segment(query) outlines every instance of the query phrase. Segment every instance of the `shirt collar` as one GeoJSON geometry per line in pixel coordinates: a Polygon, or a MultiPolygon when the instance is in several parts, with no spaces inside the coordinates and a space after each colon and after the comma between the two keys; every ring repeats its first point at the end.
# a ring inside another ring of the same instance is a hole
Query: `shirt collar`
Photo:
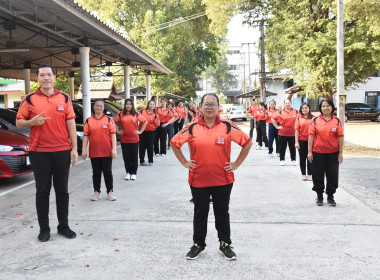
{"type": "MultiPolygon", "coordinates": [[[[40,95],[44,95],[47,96],[41,91],[41,87],[40,87],[35,91],[35,93],[40,95]]],[[[59,90],[55,88],[54,87],[54,91],[52,95],[55,95],[59,93],[61,91],[59,90]]]]}
{"type": "MultiPolygon", "coordinates": [[[[199,123],[197,124],[206,125],[204,119],[204,117],[202,116],[200,116],[197,121],[199,123]]],[[[215,124],[214,122],[213,126],[219,124],[221,121],[219,114],[218,113],[215,120],[215,124]]]]}
{"type": "Polygon", "coordinates": [[[94,119],[99,120],[103,118],[104,116],[105,118],[105,114],[103,112],[103,115],[99,118],[100,119],[96,118],[95,114],[92,115],[94,119]]]}

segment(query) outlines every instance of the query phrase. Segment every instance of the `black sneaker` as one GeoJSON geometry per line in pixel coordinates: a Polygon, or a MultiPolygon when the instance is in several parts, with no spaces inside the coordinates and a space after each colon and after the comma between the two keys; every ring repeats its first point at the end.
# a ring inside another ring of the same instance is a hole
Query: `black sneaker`
{"type": "Polygon", "coordinates": [[[233,251],[233,246],[232,248],[229,244],[222,241],[220,245],[219,250],[218,249],[219,254],[223,255],[225,259],[230,260],[236,260],[236,255],[233,251]]]}
{"type": "Polygon", "coordinates": [[[38,239],[40,242],[44,242],[49,241],[50,237],[50,231],[40,231],[39,236],[38,234],[38,239]]]}
{"type": "Polygon", "coordinates": [[[194,203],[193,197],[190,201],[190,203],[194,203]]]}
{"type": "Polygon", "coordinates": [[[318,195],[317,199],[316,200],[316,205],[319,206],[323,206],[323,195],[318,195]]]}
{"type": "Polygon", "coordinates": [[[334,207],[336,207],[336,203],[333,196],[328,196],[327,201],[329,206],[334,207]]]}
{"type": "Polygon", "coordinates": [[[202,246],[199,246],[199,245],[195,243],[191,248],[189,252],[187,253],[186,258],[186,259],[191,260],[197,259],[199,256],[205,253],[206,253],[206,247],[202,246]]]}
{"type": "Polygon", "coordinates": [[[62,235],[67,238],[70,239],[76,238],[76,233],[69,228],[70,227],[66,227],[61,229],[58,228],[58,234],[62,235]]]}

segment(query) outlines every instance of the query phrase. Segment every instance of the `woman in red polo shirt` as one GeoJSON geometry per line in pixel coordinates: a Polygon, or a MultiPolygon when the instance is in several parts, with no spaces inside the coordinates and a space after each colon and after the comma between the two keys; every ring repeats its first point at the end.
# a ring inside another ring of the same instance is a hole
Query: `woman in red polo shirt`
{"type": "Polygon", "coordinates": [[[178,113],[180,118],[176,121],[174,123],[174,135],[178,133],[178,131],[179,131],[183,128],[184,122],[186,118],[187,114],[187,109],[183,106],[183,102],[181,101],[180,101],[177,103],[176,110],[178,113]]]}
{"type": "Polygon", "coordinates": [[[133,100],[128,98],[129,99],[125,99],[124,109],[123,112],[118,113],[114,118],[115,123],[120,123],[121,131],[117,128],[117,132],[121,135],[120,139],[126,173],[125,180],[136,180],[136,176],[138,167],[139,135],[144,131],[148,123],[146,119],[140,114],[135,110],[133,100]],[[142,123],[140,130],[139,128],[139,123],[142,123]]]}
{"type": "Polygon", "coordinates": [[[140,112],[142,115],[148,122],[147,126],[140,136],[139,154],[140,158],[140,165],[144,166],[146,165],[153,166],[153,149],[156,130],[160,123],[158,116],[155,110],[155,103],[153,100],[149,100],[147,106],[147,107],[140,112]],[[147,151],[148,161],[148,165],[145,161],[145,151],[147,151]]]}
{"type": "Polygon", "coordinates": [[[193,120],[196,119],[199,115],[200,114],[198,106],[193,102],[191,100],[188,104],[188,118],[189,122],[195,121],[193,120]]]}
{"type": "Polygon", "coordinates": [[[89,143],[89,155],[91,162],[93,173],[93,181],[94,193],[91,200],[96,201],[100,199],[101,178],[102,172],[103,174],[107,192],[107,199],[112,201],[116,200],[113,190],[112,159],[117,157],[116,146],[116,133],[114,120],[104,114],[104,100],[95,100],[93,107],[94,111],[94,115],[86,120],[84,127],[84,134],[82,150],[82,157],[85,161],[87,157],[87,147],[89,143]]]}
{"type": "MultiPolygon", "coordinates": [[[[168,109],[171,114],[174,118],[174,123],[181,117],[175,108],[173,103],[171,102],[169,102],[168,105],[168,109]]],[[[170,141],[172,138],[174,134],[173,128],[174,130],[174,125],[172,122],[170,125],[169,123],[166,127],[168,139],[168,149],[170,149],[170,141]]]]}
{"type": "Polygon", "coordinates": [[[269,103],[269,108],[267,112],[269,117],[268,122],[269,125],[268,130],[269,141],[268,142],[268,150],[269,156],[273,156],[273,143],[275,140],[276,144],[276,153],[278,157],[280,155],[279,150],[278,129],[274,126],[272,122],[272,118],[275,116],[278,111],[276,108],[276,104],[275,100],[271,100],[269,103]]]}
{"type": "Polygon", "coordinates": [[[300,108],[300,115],[297,117],[295,125],[295,147],[299,150],[299,155],[300,167],[302,176],[302,180],[306,181],[307,180],[312,181],[311,170],[311,163],[307,160],[308,148],[308,141],[309,133],[308,133],[311,120],[314,116],[311,114],[310,105],[305,101],[300,108]],[[307,167],[307,176],[306,173],[306,165],[307,167]]]}
{"type": "Polygon", "coordinates": [[[284,109],[280,111],[271,119],[274,126],[278,129],[280,150],[280,164],[282,167],[285,163],[285,158],[286,148],[288,144],[291,157],[292,165],[296,166],[296,161],[295,136],[295,122],[298,115],[298,111],[292,108],[292,102],[287,99],[284,103],[284,109]]]}
{"type": "Polygon", "coordinates": [[[336,203],[334,199],[334,195],[338,186],[339,164],[343,162],[343,154],[344,134],[342,124],[338,118],[334,116],[335,107],[332,101],[328,99],[325,99],[320,102],[319,108],[321,115],[312,119],[309,130],[308,151],[308,159],[312,164],[312,169],[313,189],[317,194],[316,204],[319,206],[323,206],[323,193],[325,189],[324,177],[326,176],[326,187],[327,201],[329,205],[335,207],[336,203]]]}
{"type": "Polygon", "coordinates": [[[167,133],[166,126],[174,122],[175,118],[172,113],[171,113],[167,107],[168,101],[164,98],[162,98],[161,103],[161,107],[156,107],[156,112],[158,116],[160,121],[160,125],[156,130],[155,140],[154,145],[154,152],[156,156],[166,156],[166,151],[167,133]]]}
{"type": "Polygon", "coordinates": [[[258,146],[255,148],[258,150],[262,149],[262,145],[264,141],[264,143],[266,148],[268,147],[268,139],[266,133],[266,122],[269,118],[268,114],[266,110],[266,106],[264,102],[260,102],[257,109],[254,114],[254,117],[257,134],[258,146]]]}
{"type": "Polygon", "coordinates": [[[219,103],[218,98],[215,94],[207,94],[202,97],[201,106],[202,116],[198,120],[191,123],[186,126],[177,134],[172,139],[171,144],[176,157],[185,168],[189,169],[189,183],[194,201],[194,216],[193,225],[194,233],[193,237],[194,243],[186,257],[188,259],[196,259],[201,254],[205,253],[206,245],[207,221],[209,209],[209,200],[211,195],[213,199],[213,204],[215,219],[215,224],[218,234],[220,244],[219,251],[227,260],[232,260],[236,259],[236,255],[231,248],[229,212],[228,214],[230,196],[234,180],[234,176],[233,171],[237,169],[243,162],[248,154],[252,145],[251,138],[237,127],[233,122],[221,119],[218,114],[219,103]],[[236,161],[232,162],[230,158],[231,152],[231,142],[234,142],[243,147],[236,161]],[[190,146],[190,160],[186,159],[181,150],[181,146],[187,142],[190,146]]]}

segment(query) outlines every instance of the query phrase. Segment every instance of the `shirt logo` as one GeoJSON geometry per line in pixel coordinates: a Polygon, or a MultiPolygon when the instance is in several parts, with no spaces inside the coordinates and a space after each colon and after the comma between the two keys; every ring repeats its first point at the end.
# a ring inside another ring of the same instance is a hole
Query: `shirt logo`
{"type": "Polygon", "coordinates": [[[103,124],[103,128],[107,128],[107,124],[103,124]]]}
{"type": "Polygon", "coordinates": [[[224,144],[224,138],[220,137],[218,137],[217,142],[217,144],[224,144]]]}
{"type": "Polygon", "coordinates": [[[58,105],[57,110],[60,111],[64,111],[64,106],[62,105],[58,105]]]}
{"type": "Polygon", "coordinates": [[[296,116],[297,115],[293,115],[294,119],[296,116]]]}
{"type": "Polygon", "coordinates": [[[151,121],[153,121],[153,118],[150,118],[151,121]]]}
{"type": "Polygon", "coordinates": [[[135,123],[137,121],[134,119],[132,119],[132,122],[135,123]]]}
{"type": "Polygon", "coordinates": [[[336,132],[337,130],[336,126],[335,128],[334,126],[332,129],[332,132],[336,132]]]}

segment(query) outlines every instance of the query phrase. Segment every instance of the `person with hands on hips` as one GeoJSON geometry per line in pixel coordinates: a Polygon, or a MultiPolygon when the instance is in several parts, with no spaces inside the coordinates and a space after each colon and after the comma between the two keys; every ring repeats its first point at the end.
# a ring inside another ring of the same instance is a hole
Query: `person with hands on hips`
{"type": "Polygon", "coordinates": [[[94,111],[94,115],[86,120],[84,127],[84,134],[82,150],[82,157],[85,161],[87,157],[87,147],[89,144],[89,155],[91,162],[93,173],[93,183],[94,193],[91,199],[92,201],[96,201],[100,199],[101,178],[102,172],[103,174],[107,192],[107,199],[112,201],[116,200],[113,190],[112,159],[116,158],[117,154],[116,147],[116,130],[114,121],[109,117],[104,114],[104,100],[96,99],[93,106],[94,111]]]}
{"type": "Polygon", "coordinates": [[[311,163],[312,171],[313,189],[311,189],[317,193],[316,205],[323,206],[323,192],[325,191],[327,195],[327,201],[329,206],[335,207],[336,203],[334,199],[334,195],[338,186],[339,166],[343,161],[343,156],[344,134],[342,123],[334,114],[335,108],[334,103],[328,99],[324,99],[319,103],[320,116],[316,117],[311,121],[309,129],[308,150],[308,159],[311,163]],[[325,175],[326,177],[326,192],[325,189],[325,175]]]}
{"type": "Polygon", "coordinates": [[[193,197],[194,203],[193,232],[193,240],[194,244],[185,257],[190,260],[195,259],[206,252],[206,237],[210,195],[212,196],[215,219],[215,225],[218,232],[219,244],[219,253],[229,260],[236,260],[236,255],[231,248],[230,229],[229,204],[231,191],[234,181],[234,171],[241,165],[247,156],[252,145],[251,138],[237,127],[233,122],[222,119],[218,116],[219,102],[218,97],[214,94],[205,94],[202,98],[200,106],[201,116],[195,121],[185,126],[179,133],[175,135],[171,141],[171,145],[177,158],[183,166],[189,170],[189,176],[188,180],[193,197]],[[231,153],[231,141],[239,144],[242,148],[239,155],[235,161],[231,161],[230,157],[231,153]],[[189,143],[190,149],[190,160],[186,159],[181,150],[181,146],[186,143],[189,143]]]}
{"type": "Polygon", "coordinates": [[[39,64],[36,71],[37,79],[40,86],[37,90],[26,95],[22,101],[16,117],[16,126],[20,128],[31,128],[29,140],[29,157],[34,173],[36,185],[36,207],[40,232],[37,239],[42,242],[47,242],[50,238],[49,215],[49,200],[52,183],[53,182],[56,198],[56,202],[58,222],[57,233],[67,238],[71,239],[76,237],[76,233],[69,228],[68,220],[69,206],[68,177],[69,179],[70,162],[74,167],[78,160],[76,127],[75,122],[75,115],[70,97],[59,90],[54,88],[54,82],[56,78],[54,68],[49,64],[39,64]]]}
{"type": "Polygon", "coordinates": [[[117,126],[116,129],[120,135],[120,139],[123,157],[126,173],[125,180],[136,180],[137,178],[138,161],[139,145],[139,136],[145,129],[148,123],[146,119],[140,113],[136,112],[132,99],[129,98],[125,99],[124,110],[118,113],[114,118],[114,123],[120,123],[121,131],[117,126]]]}

